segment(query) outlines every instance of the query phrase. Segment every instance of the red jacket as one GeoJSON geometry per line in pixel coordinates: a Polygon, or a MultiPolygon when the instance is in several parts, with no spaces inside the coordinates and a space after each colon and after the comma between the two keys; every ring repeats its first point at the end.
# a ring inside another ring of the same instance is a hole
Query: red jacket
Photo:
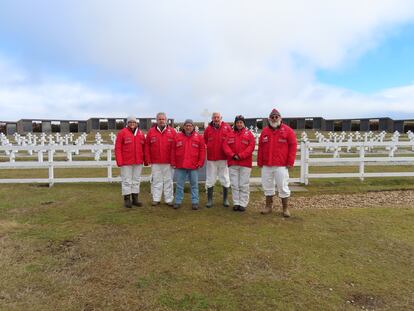
{"type": "Polygon", "coordinates": [[[280,127],[276,129],[273,129],[269,126],[262,130],[259,140],[258,155],[257,159],[258,166],[293,166],[296,157],[297,143],[296,136],[293,130],[288,126],[282,123],[280,127]]]}
{"type": "Polygon", "coordinates": [[[118,166],[133,165],[138,165],[144,163],[144,151],[145,135],[137,127],[136,131],[136,135],[134,136],[133,132],[127,127],[118,132],[116,139],[115,146],[115,153],[116,161],[118,166]]]}
{"type": "Polygon", "coordinates": [[[252,154],[254,150],[255,146],[255,139],[252,133],[248,129],[244,128],[241,131],[235,130],[229,134],[223,143],[223,148],[225,153],[227,156],[228,167],[235,165],[252,168],[252,154]],[[240,160],[233,159],[234,154],[239,156],[240,160]]]}
{"type": "Polygon", "coordinates": [[[209,161],[226,160],[227,158],[224,152],[223,147],[223,143],[226,137],[232,130],[230,126],[226,122],[221,122],[220,128],[216,129],[211,122],[204,132],[204,139],[206,143],[207,147],[207,158],[209,161]]]}
{"type": "Polygon", "coordinates": [[[183,132],[178,133],[175,138],[175,143],[173,144],[171,156],[172,166],[177,168],[190,169],[198,169],[204,165],[206,148],[204,140],[202,136],[194,131],[190,136],[186,136],[183,132]]]}
{"type": "Polygon", "coordinates": [[[145,159],[148,164],[171,164],[171,149],[173,145],[176,134],[175,130],[168,125],[161,133],[156,124],[148,132],[146,136],[145,145],[145,159]]]}

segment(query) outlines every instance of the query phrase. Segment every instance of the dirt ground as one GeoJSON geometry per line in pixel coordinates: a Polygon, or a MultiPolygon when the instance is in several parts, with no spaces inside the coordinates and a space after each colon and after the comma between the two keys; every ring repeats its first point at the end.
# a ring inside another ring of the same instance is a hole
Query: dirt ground
{"type": "MultiPolygon", "coordinates": [[[[320,194],[313,196],[295,196],[294,193],[290,199],[290,206],[295,209],[314,208],[319,208],[323,209],[330,208],[371,208],[389,206],[389,207],[410,206],[414,207],[414,190],[400,190],[398,191],[380,191],[361,193],[333,194],[320,194]]],[[[252,208],[261,209],[264,205],[264,199],[250,203],[252,208]]],[[[275,199],[274,208],[277,208],[281,205],[279,200],[275,199]]]]}

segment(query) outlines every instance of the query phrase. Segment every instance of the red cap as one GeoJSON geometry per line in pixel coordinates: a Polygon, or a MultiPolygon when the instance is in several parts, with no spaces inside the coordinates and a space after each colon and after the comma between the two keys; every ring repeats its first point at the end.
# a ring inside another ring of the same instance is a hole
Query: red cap
{"type": "Polygon", "coordinates": [[[273,110],[272,108],[271,114],[270,112],[269,117],[273,115],[279,116],[280,118],[281,115],[278,110],[274,108],[273,110]]]}

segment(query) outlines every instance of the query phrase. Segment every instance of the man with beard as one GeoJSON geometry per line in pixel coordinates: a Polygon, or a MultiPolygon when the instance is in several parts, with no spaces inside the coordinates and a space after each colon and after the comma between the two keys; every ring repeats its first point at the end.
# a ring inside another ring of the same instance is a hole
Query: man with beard
{"type": "Polygon", "coordinates": [[[146,162],[151,165],[152,178],[151,187],[151,191],[153,199],[152,202],[152,207],[160,204],[162,195],[164,192],[164,197],[165,203],[169,206],[173,206],[173,177],[172,179],[173,170],[171,166],[171,151],[175,139],[176,131],[167,124],[167,118],[165,113],[161,112],[156,115],[157,123],[149,130],[146,137],[145,150],[145,154],[146,162]]]}
{"type": "Polygon", "coordinates": [[[280,113],[274,108],[270,114],[268,120],[269,125],[262,130],[259,140],[258,155],[257,160],[258,166],[262,168],[262,185],[266,199],[266,204],[261,213],[268,214],[272,212],[273,202],[273,198],[275,194],[275,186],[277,189],[278,195],[281,199],[284,217],[290,217],[290,213],[288,207],[288,199],[290,196],[290,190],[288,186],[289,175],[288,170],[292,168],[294,164],[296,156],[297,144],[295,133],[290,127],[283,123],[280,113]]]}

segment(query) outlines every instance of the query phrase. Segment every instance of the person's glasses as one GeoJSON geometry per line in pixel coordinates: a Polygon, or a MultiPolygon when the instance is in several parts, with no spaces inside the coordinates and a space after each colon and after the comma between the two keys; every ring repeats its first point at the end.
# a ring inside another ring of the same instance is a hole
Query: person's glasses
{"type": "Polygon", "coordinates": [[[273,115],[269,117],[271,118],[269,119],[277,119],[281,116],[273,115]]]}

